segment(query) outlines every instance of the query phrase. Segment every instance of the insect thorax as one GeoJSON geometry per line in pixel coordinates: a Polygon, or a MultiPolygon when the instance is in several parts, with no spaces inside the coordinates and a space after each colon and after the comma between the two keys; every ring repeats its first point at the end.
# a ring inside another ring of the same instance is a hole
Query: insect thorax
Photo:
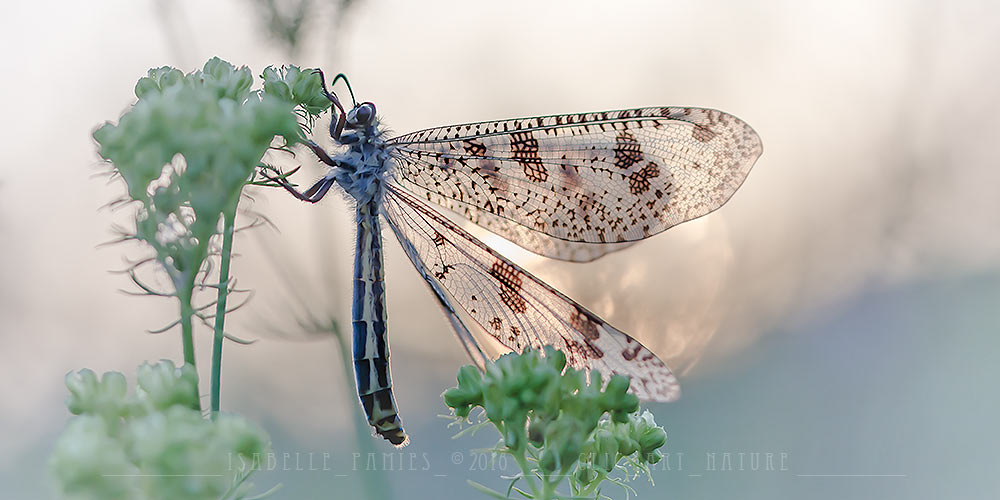
{"type": "Polygon", "coordinates": [[[382,135],[375,124],[366,131],[362,130],[352,131],[343,135],[341,139],[342,143],[348,146],[348,150],[334,157],[340,166],[332,171],[336,178],[337,183],[359,203],[366,203],[371,201],[380,202],[382,198],[383,188],[383,178],[391,162],[382,135]]]}

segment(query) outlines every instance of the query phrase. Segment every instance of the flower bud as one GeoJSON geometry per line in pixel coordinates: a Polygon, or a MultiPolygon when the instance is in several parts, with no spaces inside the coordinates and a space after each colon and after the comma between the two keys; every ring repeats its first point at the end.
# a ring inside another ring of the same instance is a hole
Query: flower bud
{"type": "Polygon", "coordinates": [[[538,462],[539,469],[546,474],[551,474],[558,468],[558,459],[555,451],[549,448],[544,448],[538,462]]]}
{"type": "Polygon", "coordinates": [[[623,456],[629,456],[640,450],[640,446],[638,442],[629,435],[618,435],[618,444],[619,452],[623,456]]]}
{"type": "Polygon", "coordinates": [[[216,438],[225,444],[225,448],[245,457],[259,456],[267,452],[269,445],[269,437],[263,429],[241,416],[228,414],[219,414],[214,422],[216,429],[216,438]]]}
{"type": "Polygon", "coordinates": [[[657,449],[665,445],[667,438],[666,433],[662,427],[647,428],[638,438],[638,443],[642,452],[647,453],[657,449]]]}
{"type": "Polygon", "coordinates": [[[611,472],[618,461],[618,440],[613,433],[605,429],[598,429],[594,434],[594,458],[593,462],[595,467],[606,472],[611,472]]]}
{"type": "Polygon", "coordinates": [[[173,406],[182,406],[194,409],[198,405],[197,380],[197,374],[193,366],[187,365],[176,368],[172,361],[164,360],[156,364],[145,363],[138,368],[137,382],[142,394],[154,410],[163,411],[173,406]]]}
{"type": "Polygon", "coordinates": [[[459,386],[448,389],[444,394],[444,398],[447,405],[455,410],[459,417],[467,417],[473,406],[482,404],[483,399],[482,386],[482,378],[480,373],[476,367],[472,365],[464,365],[459,371],[457,378],[459,386]]]}
{"type": "Polygon", "coordinates": [[[68,373],[65,380],[70,393],[66,403],[71,414],[80,415],[84,414],[101,416],[110,419],[125,416],[128,412],[129,401],[126,394],[127,386],[124,375],[118,372],[108,372],[103,374],[99,382],[95,373],[87,368],[75,373],[68,373]]]}
{"type": "Polygon", "coordinates": [[[643,412],[643,414],[632,418],[633,435],[638,443],[642,454],[646,455],[665,445],[667,437],[664,429],[660,426],[656,425],[653,414],[647,410],[643,412]]]}
{"type": "Polygon", "coordinates": [[[587,486],[592,482],[597,479],[597,472],[587,464],[581,464],[574,473],[574,479],[583,486],[587,486]]]}

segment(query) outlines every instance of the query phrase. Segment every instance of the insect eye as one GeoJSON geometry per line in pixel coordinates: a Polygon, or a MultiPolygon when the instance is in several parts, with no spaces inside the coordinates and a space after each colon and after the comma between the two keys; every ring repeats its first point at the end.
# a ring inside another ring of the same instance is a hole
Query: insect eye
{"type": "Polygon", "coordinates": [[[374,104],[367,102],[356,107],[353,111],[353,122],[359,125],[366,125],[370,123],[375,113],[374,104]]]}

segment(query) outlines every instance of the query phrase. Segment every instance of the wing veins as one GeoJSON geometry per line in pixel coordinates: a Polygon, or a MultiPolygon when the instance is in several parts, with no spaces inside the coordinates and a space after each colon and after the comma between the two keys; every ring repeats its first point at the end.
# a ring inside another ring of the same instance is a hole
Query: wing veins
{"type": "MultiPolygon", "coordinates": [[[[449,242],[450,247],[461,254],[467,261],[459,265],[471,272],[465,274],[465,276],[477,277],[488,274],[486,267],[475,257],[462,247],[449,242]]],[[[433,217],[436,222],[440,223],[454,235],[461,237],[468,242],[488,252],[494,257],[508,261],[490,248],[442,217],[433,217]]],[[[542,314],[558,318],[560,316],[539,297],[529,291],[530,296],[536,300],[525,305],[531,306],[536,312],[543,312],[535,302],[540,303],[548,314],[542,314]]],[[[524,322],[521,317],[516,317],[521,331],[528,335],[533,335],[536,345],[545,343],[535,332],[536,325],[524,322]]],[[[421,224],[413,222],[412,215],[413,211],[401,209],[398,215],[409,219],[411,228],[417,227],[421,224]]],[[[496,316],[504,316],[510,321],[512,317],[493,303],[488,305],[496,316]]],[[[540,280],[536,280],[551,292],[560,293],[540,280]]],[[[390,201],[398,206],[402,207],[399,200],[390,197],[390,201]]],[[[475,320],[478,325],[488,332],[488,327],[475,320]]],[[[558,322],[564,326],[571,326],[559,318],[558,322]]],[[[438,251],[439,260],[445,261],[444,256],[438,251]]],[[[450,270],[455,271],[460,269],[457,264],[450,270]]],[[[417,208],[414,204],[407,202],[407,206],[417,208]]],[[[421,209],[420,214],[431,215],[421,209]]],[[[517,268],[521,272],[527,274],[523,269],[517,268]]],[[[550,321],[546,317],[546,322],[550,321]]]]}
{"type": "MultiPolygon", "coordinates": [[[[616,123],[636,122],[640,126],[642,122],[682,122],[694,124],[692,121],[684,120],[682,116],[658,116],[654,115],[646,116],[621,116],[561,123],[546,125],[531,125],[523,127],[469,135],[460,135],[435,139],[425,139],[417,141],[403,141],[404,138],[437,131],[445,128],[457,130],[474,127],[495,126],[506,123],[527,123],[533,120],[538,121],[555,118],[563,118],[568,120],[574,117],[584,117],[588,115],[593,115],[635,112],[639,113],[653,109],[662,110],[669,109],[676,112],[684,108],[660,107],[662,108],[635,108],[601,112],[585,113],[556,114],[540,116],[465,123],[441,127],[426,128],[388,139],[387,143],[398,145],[426,143],[430,144],[460,140],[466,140],[479,137],[489,137],[507,135],[520,132],[554,130],[577,127],[583,128],[616,123]]],[[[696,108],[703,111],[725,114],[724,112],[708,108],[696,108]]]]}
{"type": "MultiPolygon", "coordinates": [[[[424,204],[414,195],[397,186],[387,185],[385,205],[392,225],[398,225],[415,232],[414,237],[423,238],[423,246],[439,245],[457,253],[448,257],[437,251],[438,265],[457,275],[446,278],[433,276],[434,280],[452,295],[472,293],[483,297],[473,305],[478,311],[469,310],[468,304],[456,301],[483,330],[511,349],[532,345],[537,346],[564,343],[574,366],[598,369],[606,374],[621,373],[634,376],[633,387],[640,397],[662,401],[675,399],[679,393],[675,379],[666,366],[653,354],[632,338],[608,325],[595,315],[542,281],[536,278],[424,204]],[[505,282],[493,272],[488,271],[490,259],[495,259],[493,266],[508,266],[515,279],[524,280],[526,287],[518,280],[517,295],[523,302],[521,311],[509,311],[503,306],[512,307],[503,296],[505,282]],[[500,327],[494,327],[496,334],[483,321],[489,316],[506,318],[507,324],[517,326],[508,340],[500,327]],[[431,236],[431,230],[438,235],[445,231],[449,236],[441,243],[431,236]],[[584,346],[594,347],[590,340],[598,344],[601,354],[591,354],[584,346]],[[579,327],[591,332],[586,337],[579,327]],[[568,312],[578,316],[570,319],[568,312]],[[522,341],[516,340],[516,336],[523,336],[522,341]],[[542,337],[541,332],[551,332],[542,337]],[[620,353],[624,360],[615,356],[620,353]]],[[[411,243],[407,243],[419,254],[424,254],[411,243]]],[[[404,233],[402,240],[411,241],[404,233]]],[[[427,268],[421,255],[421,265],[427,268]]]]}

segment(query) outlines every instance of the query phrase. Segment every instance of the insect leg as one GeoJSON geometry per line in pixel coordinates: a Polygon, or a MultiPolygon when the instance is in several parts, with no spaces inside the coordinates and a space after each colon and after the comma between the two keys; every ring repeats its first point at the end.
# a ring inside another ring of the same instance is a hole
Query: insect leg
{"type": "Polygon", "coordinates": [[[317,144],[310,140],[305,142],[305,144],[317,157],[320,161],[332,167],[337,167],[341,166],[337,161],[330,157],[328,153],[317,144]]]}
{"type": "Polygon", "coordinates": [[[334,178],[325,177],[321,179],[304,192],[300,192],[294,187],[284,178],[276,178],[265,175],[267,179],[278,184],[298,199],[306,202],[315,203],[324,197],[335,182],[334,178]]]}
{"type": "Polygon", "coordinates": [[[329,129],[331,137],[339,143],[340,137],[346,123],[346,112],[336,95],[329,92],[326,86],[324,73],[319,68],[313,71],[320,76],[322,90],[327,99],[334,105],[339,112],[335,118],[331,121],[329,129]]]}

